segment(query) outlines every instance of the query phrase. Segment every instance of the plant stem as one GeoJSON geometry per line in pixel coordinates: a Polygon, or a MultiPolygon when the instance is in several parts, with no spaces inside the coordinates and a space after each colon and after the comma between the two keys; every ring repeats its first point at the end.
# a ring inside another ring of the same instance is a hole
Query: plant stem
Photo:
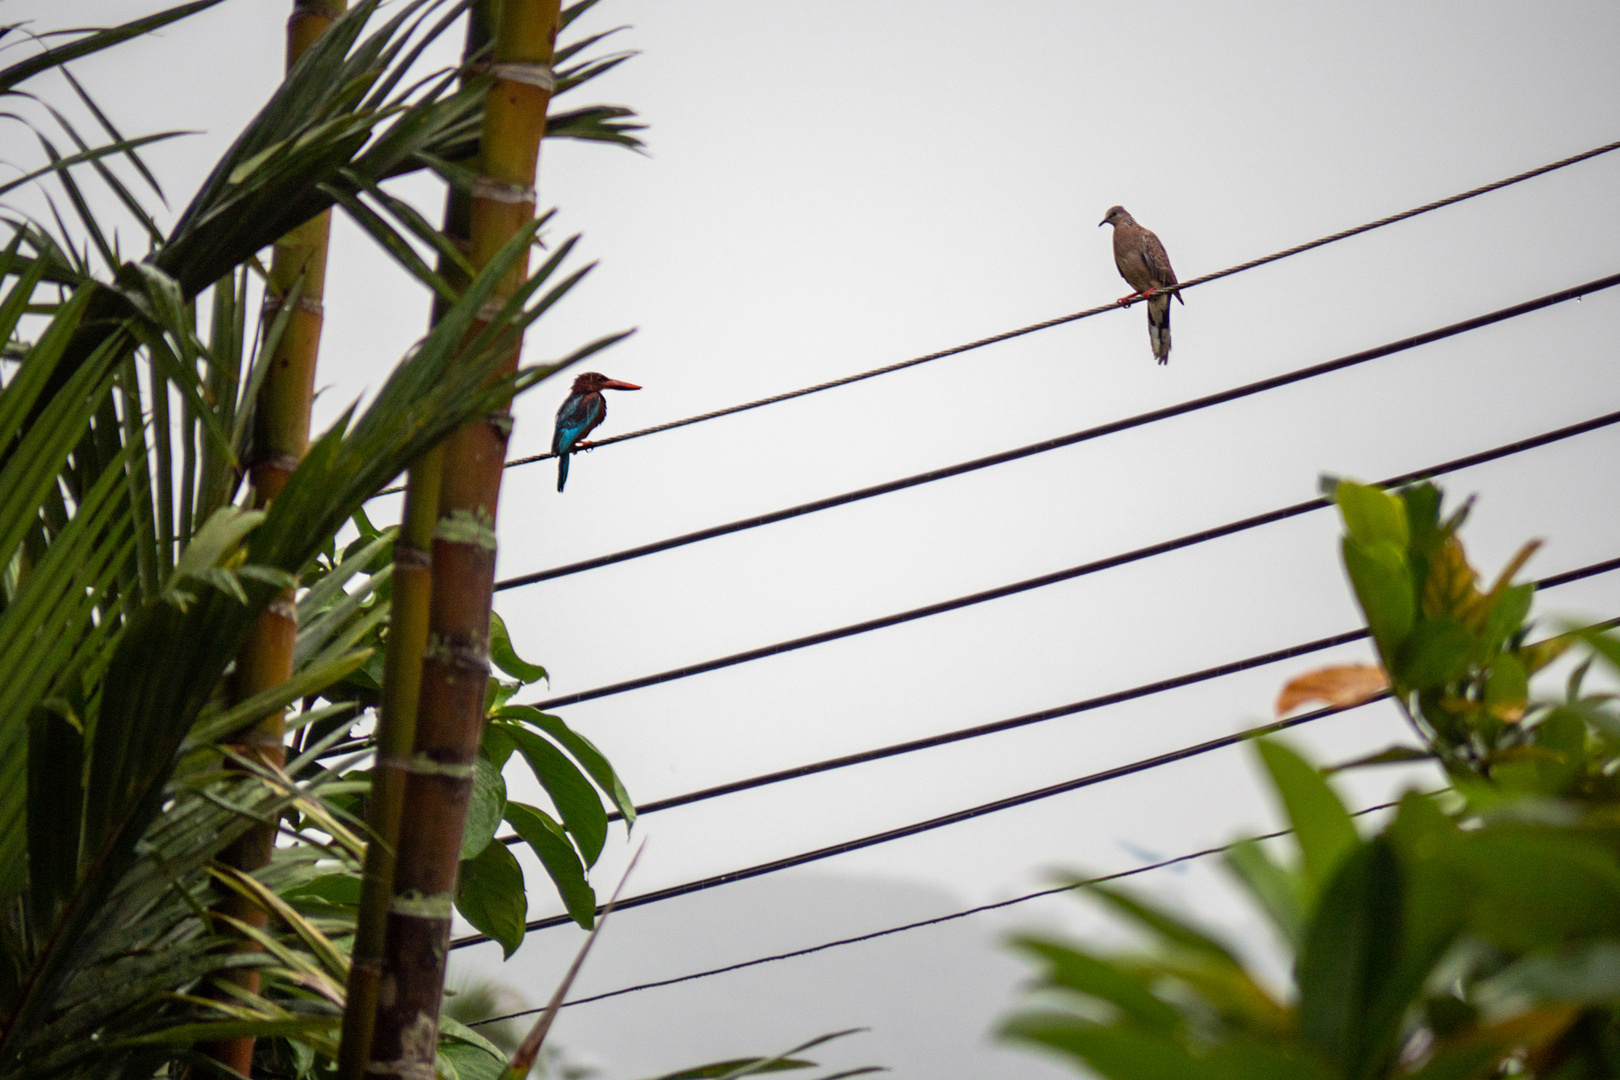
{"type": "MultiPolygon", "coordinates": [[[[401,831],[387,928],[381,991],[368,1075],[419,1078],[432,1074],[461,835],[483,723],[495,549],[495,516],[511,416],[504,409],[453,434],[444,446],[438,521],[433,533],[431,602],[417,719],[416,740],[405,783],[408,814],[401,831]]],[[[534,175],[550,97],[549,78],[560,5],[558,0],[503,0],[492,63],[495,79],[485,101],[479,177],[472,191],[470,262],[480,268],[534,215],[534,175]]],[[[512,295],[527,277],[527,258],[518,263],[496,291],[498,300],[512,295]]],[[[521,341],[515,341],[500,373],[516,370],[521,341]]]]}
{"type": "MultiPolygon", "coordinates": [[[[250,464],[254,506],[261,509],[278,496],[308,450],[330,226],[329,210],[294,229],[275,243],[268,280],[264,318],[273,318],[278,304],[297,288],[298,296],[259,391],[254,422],[254,457],[250,464]]],[[[286,682],[291,677],[298,622],[291,588],[277,596],[258,617],[237,659],[232,692],[237,701],[286,682]]],[[[296,0],[286,30],[288,69],[343,11],[345,0],[296,0]]],[[[277,770],[285,764],[285,711],[276,711],[231,745],[239,754],[277,770]]],[[[271,823],[253,826],[220,855],[225,864],[250,872],[269,864],[277,826],[271,823]]],[[[203,1045],[202,1052],[243,1075],[251,1075],[254,1039],[246,1036],[203,1045]]],[[[242,895],[230,891],[214,910],[258,927],[268,925],[268,913],[242,895]]],[[[240,970],[230,977],[240,987],[256,993],[260,982],[257,971],[240,970]]],[[[238,947],[247,952],[257,947],[246,940],[238,947]]]]}
{"type": "MultiPolygon", "coordinates": [[[[431,580],[431,542],[438,515],[442,449],[437,447],[411,467],[407,480],[402,523],[394,545],[394,571],[382,693],[375,736],[376,753],[366,814],[368,840],[338,1060],[340,1080],[361,1080],[368,1064],[376,1014],[387,922],[405,794],[406,771],[414,745],[423,656],[428,638],[431,580]]],[[[447,194],[442,233],[465,253],[469,248],[470,194],[452,187],[447,194]]],[[[470,8],[463,59],[467,64],[488,47],[493,36],[494,0],[480,0],[470,8]]],[[[453,260],[440,259],[439,274],[455,288],[468,284],[453,260]]],[[[431,319],[436,324],[446,305],[437,297],[431,319]]]]}

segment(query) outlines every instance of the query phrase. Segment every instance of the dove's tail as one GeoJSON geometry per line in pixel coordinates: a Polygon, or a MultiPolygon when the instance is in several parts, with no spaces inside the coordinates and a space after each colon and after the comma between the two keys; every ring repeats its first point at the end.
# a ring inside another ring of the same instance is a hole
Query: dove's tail
{"type": "Polygon", "coordinates": [[[1150,340],[1154,354],[1159,364],[1167,364],[1171,346],[1170,319],[1170,297],[1165,295],[1151,297],[1147,304],[1150,340]]]}

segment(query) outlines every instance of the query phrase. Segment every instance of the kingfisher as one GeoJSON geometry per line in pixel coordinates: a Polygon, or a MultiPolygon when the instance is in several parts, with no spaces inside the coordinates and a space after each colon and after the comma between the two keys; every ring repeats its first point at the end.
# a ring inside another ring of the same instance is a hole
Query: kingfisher
{"type": "Polygon", "coordinates": [[[559,466],[557,491],[562,493],[568,475],[569,457],[573,452],[589,448],[594,444],[581,440],[605,419],[606,405],[601,391],[605,389],[628,390],[642,389],[639,385],[613,379],[596,372],[586,372],[575,378],[569,395],[557,411],[551,451],[558,455],[559,466]]]}
{"type": "MultiPolygon", "coordinates": [[[[1116,265],[1120,273],[1135,291],[1119,299],[1118,304],[1127,307],[1138,299],[1147,299],[1151,347],[1159,364],[1167,364],[1171,346],[1170,327],[1170,295],[1158,295],[1160,290],[1176,286],[1178,281],[1163,245],[1155,234],[1138,223],[1122,206],[1117,205],[1110,208],[1100,225],[1114,225],[1113,242],[1116,265]]],[[[1179,291],[1172,295],[1184,304],[1179,291]]]]}

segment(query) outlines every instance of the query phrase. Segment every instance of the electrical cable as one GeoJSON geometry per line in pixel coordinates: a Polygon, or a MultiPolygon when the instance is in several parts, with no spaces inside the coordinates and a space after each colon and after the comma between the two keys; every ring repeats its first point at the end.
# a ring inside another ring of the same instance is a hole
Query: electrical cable
{"type": "Polygon", "coordinates": [[[1364,363],[1573,299],[1620,284],[1619,273],[1394,342],[1220,392],[1009,450],[772,512],[734,521],[584,560],[497,581],[493,587],[497,592],[550,580],[813,513],[1044,453],[1170,418],[1194,412],[1364,363]]]}
{"type": "MultiPolygon", "coordinates": [[[[646,905],[769,874],[919,834],[1171,764],[1388,699],[1391,695],[1385,691],[1352,705],[1327,707],[1233,733],[1122,765],[914,823],[721,874],[655,890],[617,901],[615,911],[646,905]]],[[[574,922],[570,915],[559,915],[526,922],[526,930],[531,931],[574,922]]],[[[491,941],[488,935],[474,934],[450,940],[449,948],[456,949],[491,941]]]]}
{"type": "MultiPolygon", "coordinates": [[[[1063,782],[933,818],[791,856],[646,893],[616,902],[615,910],[654,903],[802,865],[925,832],[1163,766],[1391,698],[1390,691],[1383,691],[1350,705],[1331,706],[1276,721],[1063,782]]],[[[537,930],[573,922],[571,915],[558,915],[526,922],[526,930],[537,930]]],[[[1550,587],[1600,572],[1590,567],[1545,578],[1550,587]]],[[[493,940],[487,935],[475,934],[451,940],[452,950],[493,940]]],[[[1620,624],[1620,617],[1594,624],[1588,629],[1608,629],[1620,624]]]]}
{"type": "MultiPolygon", "coordinates": [[[[1327,507],[1331,501],[1320,497],[1055,572],[912,609],[648,675],[531,703],[542,710],[583,702],[677,680],[909,622],[1085,576],[1263,526],[1327,507]]],[[[1448,473],[1526,451],[1620,422],[1620,410],[1585,421],[1382,481],[1380,486],[1391,487],[1448,473]]]]}
{"type": "MultiPolygon", "coordinates": [[[[593,441],[595,447],[631,440],[831,389],[977,349],[1117,309],[1119,303],[1113,302],[1040,322],[867,371],[753,401],[593,441]]],[[[1464,201],[1582,162],[1620,148],[1619,140],[1472,189],[1239,264],[1185,281],[1163,292],[1179,292],[1464,201]]],[[[503,466],[509,468],[554,458],[553,452],[512,459],[503,466]]],[[[378,495],[401,492],[403,486],[379,490],[378,495]]]]}
{"type": "MultiPolygon", "coordinates": [[[[1111,706],[1265,666],[1368,638],[1368,632],[1364,629],[1337,634],[1048,709],[785,769],[652,801],[636,807],[637,817],[799,778],[915,752],[1111,706]]],[[[1620,556],[1543,578],[1533,582],[1539,591],[1620,569],[1620,556]]],[[[517,835],[496,838],[510,845],[523,842],[517,835]]],[[[609,821],[621,820],[622,816],[616,810],[608,814],[609,821]]]]}
{"type": "MultiPolygon", "coordinates": [[[[1289,828],[1258,835],[1121,871],[1073,882],[935,917],[803,948],[680,976],[626,987],[565,1002],[561,1007],[585,1004],[632,993],[701,979],[774,962],[801,957],[830,949],[859,943],[957,920],[973,915],[1009,907],[1042,898],[1134,876],[1222,853],[1242,844],[1275,839],[1292,834],[1294,830],[1289,828]]],[[[542,1012],[545,1007],[536,1007],[472,1022],[467,1026],[474,1027],[496,1023],[542,1012]]],[[[1358,817],[1399,806],[1399,802],[1385,802],[1351,812],[1351,817],[1358,817]]]]}

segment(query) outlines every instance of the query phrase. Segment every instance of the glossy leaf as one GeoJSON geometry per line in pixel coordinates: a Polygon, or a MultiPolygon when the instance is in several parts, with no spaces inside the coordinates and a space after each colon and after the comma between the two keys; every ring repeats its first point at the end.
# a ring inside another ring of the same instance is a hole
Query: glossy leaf
{"type": "Polygon", "coordinates": [[[491,619],[489,649],[491,662],[503,672],[525,684],[529,684],[549,678],[543,667],[525,661],[517,655],[504,622],[497,613],[491,611],[491,619]]]}
{"type": "Polygon", "coordinates": [[[510,957],[522,943],[525,934],[526,898],[523,873],[517,861],[504,844],[488,844],[477,857],[462,862],[458,871],[455,898],[455,908],[469,923],[501,944],[504,957],[510,957]]]}
{"type": "Polygon", "coordinates": [[[505,782],[500,770],[481,755],[473,762],[473,783],[466,814],[459,858],[463,861],[477,858],[491,841],[505,813],[507,798],[505,782]]]}
{"type": "Polygon", "coordinates": [[[1380,488],[1341,481],[1335,489],[1334,498],[1340,509],[1349,536],[1362,546],[1370,546],[1387,544],[1402,552],[1408,547],[1409,533],[1405,506],[1399,497],[1386,493],[1380,488]]]}
{"type": "Polygon", "coordinates": [[[1172,1034],[1182,1023],[1179,1011],[1154,996],[1150,988],[1150,979],[1051,940],[1028,936],[1017,936],[1012,941],[1013,946],[1032,955],[1044,963],[1043,979],[1047,985],[1061,988],[1109,1003],[1132,1021],[1149,1031],[1164,1035],[1172,1034]]]}
{"type": "Polygon", "coordinates": [[[516,724],[506,724],[503,729],[513,741],[553,803],[587,866],[594,865],[606,840],[608,821],[598,795],[580,769],[548,739],[516,724]]]}
{"type": "Polygon", "coordinates": [[[536,855],[549,875],[571,918],[584,929],[591,929],[595,922],[596,897],[586,878],[585,868],[561,825],[542,810],[522,803],[510,802],[505,806],[505,819],[536,855]]]}
{"type": "Polygon", "coordinates": [[[1394,1031],[1377,1023],[1384,1011],[1379,1008],[1402,950],[1403,893],[1400,867],[1388,842],[1375,840],[1351,852],[1324,888],[1298,961],[1300,1031],[1304,1039],[1349,1076],[1376,1075],[1383,1061],[1394,1053],[1394,1031]]]}
{"type": "Polygon", "coordinates": [[[1315,900],[1342,860],[1360,843],[1352,819],[1335,793],[1319,773],[1294,752],[1271,740],[1260,740],[1256,746],[1292,826],[1302,854],[1307,897],[1315,900]]]}
{"type": "Polygon", "coordinates": [[[620,812],[628,826],[633,825],[636,817],[635,807],[609,760],[588,739],[574,731],[559,717],[544,713],[530,706],[507,706],[495,713],[498,718],[518,721],[537,728],[549,735],[570,753],[620,812]]]}

